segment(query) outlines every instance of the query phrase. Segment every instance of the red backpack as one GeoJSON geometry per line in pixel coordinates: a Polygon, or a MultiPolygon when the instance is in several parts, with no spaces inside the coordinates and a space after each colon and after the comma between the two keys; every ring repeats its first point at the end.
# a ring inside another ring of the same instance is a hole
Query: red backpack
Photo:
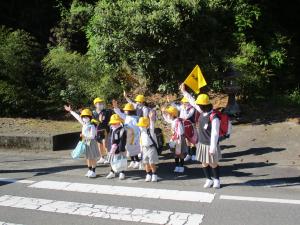
{"type": "MultiPolygon", "coordinates": [[[[198,142],[198,134],[196,129],[192,122],[190,120],[186,120],[179,118],[178,117],[178,121],[176,126],[178,126],[179,122],[181,122],[184,128],[184,134],[186,139],[187,137],[187,139],[190,143],[195,144],[198,142]]],[[[176,133],[175,135],[177,135],[176,133]]]]}
{"type": "Polygon", "coordinates": [[[219,119],[220,119],[220,125],[219,136],[219,140],[221,141],[225,139],[230,137],[231,128],[231,124],[230,117],[228,115],[217,110],[213,110],[213,111],[210,116],[210,120],[211,122],[216,114],[219,119]]]}

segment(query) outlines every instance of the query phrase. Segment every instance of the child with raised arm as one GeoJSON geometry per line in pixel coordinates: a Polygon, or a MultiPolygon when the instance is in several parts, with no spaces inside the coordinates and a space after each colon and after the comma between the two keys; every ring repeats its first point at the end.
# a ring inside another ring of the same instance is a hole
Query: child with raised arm
{"type": "Polygon", "coordinates": [[[82,126],[82,130],[81,135],[82,140],[86,146],[86,160],[88,168],[89,169],[85,176],[89,177],[90,178],[95,178],[96,176],[96,164],[97,160],[100,156],[96,141],[95,139],[96,135],[96,130],[95,126],[91,123],[92,115],[92,114],[91,110],[87,109],[82,110],[80,117],[76,112],[72,111],[72,110],[70,106],[64,106],[65,110],[71,113],[71,115],[75,117],[79,122],[82,126]]]}
{"type": "Polygon", "coordinates": [[[199,120],[199,142],[197,148],[196,159],[202,163],[202,167],[206,180],[203,188],[209,188],[213,186],[215,188],[220,188],[219,161],[222,158],[219,143],[219,139],[220,119],[217,114],[213,115],[213,118],[211,118],[213,111],[213,107],[211,103],[207,94],[199,94],[196,100],[185,90],[185,86],[183,83],[180,87],[180,89],[183,94],[188,100],[191,105],[199,112],[201,113],[199,120]],[[211,176],[212,171],[213,180],[211,176]]]}
{"type": "Polygon", "coordinates": [[[133,105],[131,103],[127,103],[123,109],[124,113],[118,108],[118,104],[117,101],[113,100],[112,105],[113,103],[114,112],[120,116],[124,121],[124,126],[127,132],[126,151],[127,149],[128,154],[131,159],[131,161],[128,167],[128,168],[132,168],[136,169],[140,168],[140,160],[138,156],[140,152],[140,145],[139,140],[140,132],[138,127],[137,126],[138,118],[135,114],[135,110],[133,105]]]}

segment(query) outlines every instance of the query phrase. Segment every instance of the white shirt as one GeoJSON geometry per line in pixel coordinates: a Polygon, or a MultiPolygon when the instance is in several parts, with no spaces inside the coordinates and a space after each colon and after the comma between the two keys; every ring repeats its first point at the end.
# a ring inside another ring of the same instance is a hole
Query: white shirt
{"type": "Polygon", "coordinates": [[[141,146],[143,146],[147,147],[157,143],[156,136],[154,132],[154,123],[151,119],[150,121],[150,125],[149,130],[150,128],[150,133],[153,139],[156,143],[153,143],[153,142],[149,136],[147,132],[147,128],[142,128],[141,131],[140,142],[141,146]]]}
{"type": "Polygon", "coordinates": [[[124,124],[129,126],[130,127],[136,127],[137,121],[137,117],[135,116],[127,115],[124,113],[118,108],[114,108],[114,112],[120,116],[124,121],[124,124]]]}
{"type": "MultiPolygon", "coordinates": [[[[142,109],[143,113],[143,117],[148,117],[149,115],[149,111],[148,107],[144,106],[143,107],[142,109]]],[[[134,108],[137,109],[138,103],[134,102],[130,99],[127,97],[126,98],[127,102],[133,104],[134,108]]]]}
{"type": "Polygon", "coordinates": [[[163,116],[164,120],[168,123],[171,124],[172,132],[177,134],[179,135],[179,139],[184,133],[184,128],[182,124],[183,123],[178,123],[178,127],[177,124],[177,120],[178,120],[177,118],[173,119],[168,118],[166,114],[164,113],[163,112],[163,116]]]}
{"type": "MultiPolygon", "coordinates": [[[[220,121],[218,118],[214,118],[212,121],[212,125],[210,147],[210,152],[212,153],[216,151],[218,145],[219,133],[220,125],[220,121]]],[[[204,113],[202,111],[199,106],[195,103],[195,99],[188,93],[189,92],[183,91],[183,95],[187,98],[189,102],[198,112],[203,113],[203,115],[206,116],[209,112],[208,113],[204,113]]]]}
{"type": "Polygon", "coordinates": [[[82,135],[83,135],[85,139],[94,139],[96,135],[96,130],[95,126],[89,123],[84,123],[82,119],[76,112],[72,111],[71,110],[70,114],[76,118],[74,119],[77,119],[82,125],[82,135]]]}
{"type": "Polygon", "coordinates": [[[183,104],[180,105],[176,104],[170,104],[173,106],[177,108],[180,113],[179,118],[181,118],[185,120],[189,119],[193,116],[195,112],[195,108],[193,107],[191,107],[188,109],[187,110],[183,104]]]}

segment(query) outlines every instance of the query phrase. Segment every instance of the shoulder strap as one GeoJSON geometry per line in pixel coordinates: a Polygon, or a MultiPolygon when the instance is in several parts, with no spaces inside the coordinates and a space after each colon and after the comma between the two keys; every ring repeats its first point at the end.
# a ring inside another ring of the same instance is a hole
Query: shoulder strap
{"type": "Polygon", "coordinates": [[[221,119],[220,117],[220,113],[222,113],[216,110],[213,110],[211,114],[209,115],[210,121],[211,123],[214,118],[216,114],[218,118],[221,119]]]}
{"type": "Polygon", "coordinates": [[[157,144],[154,140],[152,136],[149,128],[147,129],[147,133],[153,144],[158,151],[158,147],[157,144]]]}

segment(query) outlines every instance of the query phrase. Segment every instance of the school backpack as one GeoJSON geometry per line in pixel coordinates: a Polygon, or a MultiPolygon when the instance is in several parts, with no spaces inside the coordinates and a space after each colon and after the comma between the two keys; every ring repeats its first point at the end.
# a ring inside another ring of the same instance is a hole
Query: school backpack
{"type": "Polygon", "coordinates": [[[151,137],[150,129],[147,129],[147,133],[149,137],[153,143],[157,151],[157,152],[159,156],[162,152],[164,148],[164,138],[163,133],[161,128],[155,128],[154,131],[156,138],[156,142],[152,136],[151,137]]]}
{"type": "Polygon", "coordinates": [[[198,124],[200,117],[201,113],[199,111],[195,109],[194,113],[191,118],[189,118],[190,121],[195,124],[198,124]]]}
{"type": "Polygon", "coordinates": [[[181,122],[184,128],[184,133],[185,137],[190,143],[195,144],[198,142],[198,134],[196,129],[192,122],[190,120],[186,120],[179,118],[178,117],[178,122],[181,122]]]}
{"type": "Polygon", "coordinates": [[[109,122],[110,118],[113,114],[113,111],[110,109],[103,109],[99,114],[103,116],[104,116],[104,120],[100,123],[98,129],[104,129],[109,130],[109,122]]]}
{"type": "Polygon", "coordinates": [[[213,110],[213,111],[210,116],[210,120],[211,122],[216,114],[219,119],[220,119],[220,124],[219,137],[219,141],[222,141],[230,137],[231,129],[231,122],[230,117],[226,114],[218,110],[213,110]]]}

